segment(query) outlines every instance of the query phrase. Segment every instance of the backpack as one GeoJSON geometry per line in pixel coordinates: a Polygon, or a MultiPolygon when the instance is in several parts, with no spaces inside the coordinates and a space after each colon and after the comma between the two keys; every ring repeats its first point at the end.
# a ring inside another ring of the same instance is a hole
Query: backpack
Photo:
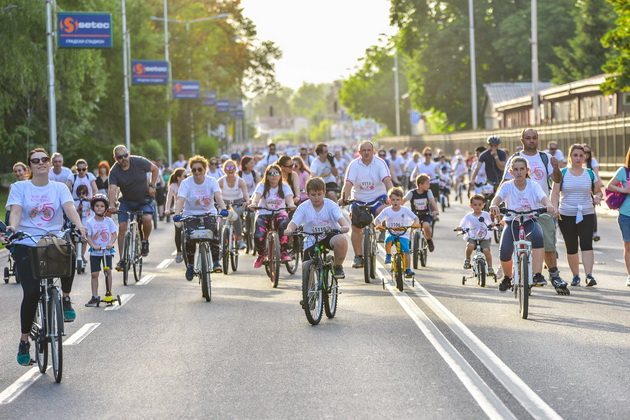
{"type": "MultiPolygon", "coordinates": [[[[591,179],[591,190],[594,191],[594,184],[595,176],[592,170],[587,168],[586,170],[588,173],[591,179]]],[[[567,167],[566,167],[561,170],[562,175],[562,179],[560,183],[560,191],[562,191],[562,188],[564,177],[568,169],[567,167]]]]}
{"type": "MultiPolygon", "coordinates": [[[[552,185],[550,179],[550,174],[548,168],[549,161],[549,157],[547,153],[543,152],[538,152],[541,159],[543,165],[547,174],[546,178],[549,191],[551,192],[552,189],[552,185]]],[[[517,156],[521,156],[520,152],[516,152],[507,160],[510,160],[517,156]]],[[[504,182],[506,178],[503,178],[502,182],[504,182]]]]}

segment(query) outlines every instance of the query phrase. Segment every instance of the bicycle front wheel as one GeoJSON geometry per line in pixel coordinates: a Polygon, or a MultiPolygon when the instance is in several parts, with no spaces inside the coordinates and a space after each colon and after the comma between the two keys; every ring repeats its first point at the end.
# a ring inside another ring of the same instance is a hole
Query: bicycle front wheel
{"type": "Polygon", "coordinates": [[[227,225],[223,227],[221,235],[222,256],[223,270],[223,274],[226,275],[229,273],[230,247],[230,230],[227,225]]]}
{"type": "Polygon", "coordinates": [[[328,276],[329,286],[327,290],[325,290],[325,295],[324,304],[326,316],[329,318],[333,318],[335,316],[337,308],[338,290],[338,280],[328,272],[328,276]]]}
{"type": "Polygon", "coordinates": [[[31,337],[35,345],[35,355],[38,366],[41,373],[45,373],[48,366],[48,344],[46,340],[46,333],[45,320],[43,316],[45,309],[43,300],[39,300],[34,321],[31,332],[31,337]]]}
{"type": "Polygon", "coordinates": [[[143,258],[141,254],[142,244],[139,232],[136,231],[134,244],[133,255],[133,264],[134,278],[137,283],[141,279],[142,273],[143,258]]]}
{"type": "Polygon", "coordinates": [[[270,279],[274,288],[277,288],[278,284],[279,277],[280,263],[280,244],[276,232],[271,232],[269,238],[267,251],[268,253],[268,257],[269,273],[270,279]]]}
{"type": "Polygon", "coordinates": [[[128,284],[128,280],[130,264],[131,254],[132,256],[131,243],[131,239],[129,234],[125,234],[123,249],[122,257],[124,262],[122,267],[123,269],[123,283],[126,287],[128,284]]]}
{"type": "Polygon", "coordinates": [[[50,328],[47,332],[50,338],[52,361],[53,371],[55,380],[58,384],[62,378],[63,356],[63,348],[62,344],[63,334],[63,327],[64,321],[63,317],[61,300],[58,289],[52,287],[51,292],[51,298],[49,302],[49,310],[48,314],[49,318],[49,324],[50,328]]]}
{"type": "Polygon", "coordinates": [[[323,303],[322,294],[322,290],[319,286],[319,281],[320,271],[312,259],[303,264],[302,283],[302,305],[308,322],[313,325],[317,325],[321,320],[323,311],[322,310],[323,303]]]}
{"type": "Polygon", "coordinates": [[[401,254],[397,253],[394,257],[394,261],[393,266],[396,284],[397,289],[402,292],[403,290],[403,263],[401,254]]]}
{"type": "Polygon", "coordinates": [[[529,267],[526,261],[519,259],[519,267],[520,279],[518,286],[518,292],[520,312],[522,319],[528,319],[529,292],[529,267]]]}
{"type": "Polygon", "coordinates": [[[363,234],[363,260],[364,277],[365,283],[370,283],[371,275],[372,244],[371,231],[369,228],[365,228],[363,234]]]}
{"type": "Polygon", "coordinates": [[[198,258],[200,259],[200,278],[202,290],[202,296],[206,299],[207,303],[211,301],[211,279],[209,257],[209,248],[207,244],[203,243],[199,245],[199,254],[198,258]]]}
{"type": "Polygon", "coordinates": [[[236,272],[238,268],[238,256],[239,258],[238,250],[235,250],[232,254],[231,252],[230,258],[232,271],[236,272]]]}
{"type": "Polygon", "coordinates": [[[301,245],[300,236],[296,236],[292,238],[292,253],[291,251],[292,260],[285,263],[286,268],[289,274],[295,274],[297,270],[299,264],[301,245]]]}
{"type": "Polygon", "coordinates": [[[486,283],[486,265],[485,260],[481,259],[478,259],[477,262],[478,283],[480,287],[485,287],[486,283]]]}
{"type": "Polygon", "coordinates": [[[418,263],[420,255],[421,250],[420,249],[420,241],[421,233],[417,230],[415,230],[413,234],[412,249],[412,260],[413,268],[416,269],[418,268],[418,263]]]}
{"type": "Polygon", "coordinates": [[[426,239],[423,236],[420,245],[421,246],[420,253],[420,263],[422,267],[426,267],[428,258],[428,243],[426,239]]]}

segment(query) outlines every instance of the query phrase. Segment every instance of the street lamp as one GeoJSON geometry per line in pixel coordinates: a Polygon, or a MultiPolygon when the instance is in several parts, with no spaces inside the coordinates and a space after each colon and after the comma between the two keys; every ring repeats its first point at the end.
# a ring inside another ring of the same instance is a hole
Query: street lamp
{"type": "MultiPolygon", "coordinates": [[[[187,39],[188,37],[190,24],[200,22],[226,18],[230,16],[227,14],[222,14],[201,18],[186,20],[168,18],[167,4],[167,0],[164,0],[163,6],[164,14],[163,18],[152,16],[152,20],[164,22],[164,32],[165,60],[169,66],[168,78],[167,101],[167,105],[170,101],[170,95],[173,69],[169,60],[168,37],[168,22],[183,23],[186,25],[187,39]]],[[[172,159],[172,138],[170,113],[167,120],[167,137],[168,159],[169,166],[171,165],[172,159]]],[[[194,156],[195,147],[194,125],[191,128],[191,149],[194,156]]],[[[188,70],[189,76],[191,71],[191,62],[190,47],[189,45],[188,64],[188,70]]],[[[190,112],[191,124],[192,122],[192,108],[190,112]]]]}

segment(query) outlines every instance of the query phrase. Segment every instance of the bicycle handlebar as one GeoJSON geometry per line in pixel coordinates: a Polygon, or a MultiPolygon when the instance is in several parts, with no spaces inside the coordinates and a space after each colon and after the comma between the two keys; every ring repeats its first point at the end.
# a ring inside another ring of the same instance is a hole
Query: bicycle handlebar
{"type": "Polygon", "coordinates": [[[349,199],[351,200],[344,200],[344,204],[349,205],[356,204],[367,209],[370,209],[376,207],[380,205],[385,204],[383,201],[379,200],[371,204],[367,203],[362,203],[354,199],[349,199]]]}
{"type": "Polygon", "coordinates": [[[292,236],[309,236],[307,235],[313,236],[317,236],[330,233],[339,234],[341,233],[340,229],[328,229],[328,230],[321,232],[307,232],[299,230],[297,230],[291,233],[292,236]]]}
{"type": "Polygon", "coordinates": [[[547,212],[546,208],[542,207],[542,208],[527,210],[529,211],[518,211],[510,209],[505,208],[501,208],[499,209],[501,214],[520,216],[534,214],[538,216],[547,212]]]}

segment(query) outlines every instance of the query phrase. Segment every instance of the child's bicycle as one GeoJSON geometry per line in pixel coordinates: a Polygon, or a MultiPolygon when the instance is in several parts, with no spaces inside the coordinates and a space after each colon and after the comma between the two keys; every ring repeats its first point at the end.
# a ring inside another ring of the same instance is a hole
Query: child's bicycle
{"type": "Polygon", "coordinates": [[[414,229],[412,233],[411,249],[412,257],[412,264],[414,269],[418,269],[418,261],[422,267],[426,267],[428,256],[429,248],[427,239],[425,238],[424,231],[422,227],[418,229],[414,229]]]}
{"type": "MultiPolygon", "coordinates": [[[[9,284],[10,277],[15,276],[16,283],[20,283],[20,282],[17,276],[15,260],[13,258],[13,249],[7,247],[8,253],[7,265],[4,269],[4,282],[9,284]]],[[[6,226],[4,222],[0,221],[0,233],[6,233],[6,226]]]]}
{"type": "MultiPolygon", "coordinates": [[[[96,306],[99,307],[101,302],[106,304],[106,306],[112,306],[116,301],[120,307],[121,303],[122,305],[120,295],[116,295],[115,298],[111,293],[111,286],[107,279],[109,273],[113,269],[106,265],[106,255],[99,256],[102,261],[104,277],[105,281],[106,289],[106,295],[97,302],[96,306]]],[[[115,249],[111,248],[109,251],[112,258],[115,253],[115,249]]],[[[88,252],[93,252],[92,248],[88,248],[88,252]]]]}
{"type": "MultiPolygon", "coordinates": [[[[386,230],[393,236],[393,245],[395,248],[395,252],[392,256],[392,264],[391,271],[392,281],[394,281],[398,290],[402,292],[403,290],[403,276],[412,279],[412,286],[415,286],[415,277],[407,275],[405,273],[407,269],[405,255],[402,251],[400,239],[400,236],[404,235],[408,229],[421,229],[422,225],[411,225],[413,226],[401,227],[391,227],[377,226],[376,229],[382,230],[386,230]]],[[[382,282],[383,288],[385,288],[385,280],[383,277],[382,282]]]]}
{"type": "MultiPolygon", "coordinates": [[[[470,276],[462,275],[462,285],[465,285],[466,281],[470,279],[477,278],[477,284],[481,287],[485,287],[487,277],[494,277],[495,284],[497,281],[496,273],[489,274],[488,269],[488,264],[481,248],[481,241],[485,238],[487,231],[484,229],[476,230],[472,236],[472,231],[468,228],[464,228],[457,234],[459,235],[468,234],[470,239],[475,241],[475,249],[471,257],[471,269],[472,273],[470,276]]],[[[496,230],[496,227],[491,226],[491,230],[496,230]]]]}

